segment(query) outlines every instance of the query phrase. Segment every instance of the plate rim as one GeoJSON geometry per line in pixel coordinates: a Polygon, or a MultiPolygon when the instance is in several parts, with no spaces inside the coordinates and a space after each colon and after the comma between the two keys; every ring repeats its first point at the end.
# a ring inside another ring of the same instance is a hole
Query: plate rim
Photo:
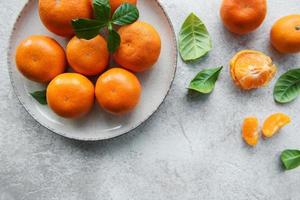
{"type": "Polygon", "coordinates": [[[13,79],[12,64],[10,59],[12,56],[12,45],[13,34],[16,29],[16,26],[20,19],[25,9],[32,0],[28,0],[21,8],[21,10],[18,15],[15,19],[11,30],[8,42],[8,48],[6,56],[7,56],[7,65],[11,86],[12,84],[13,91],[21,105],[32,118],[43,127],[47,129],[51,132],[60,136],[66,138],[79,141],[102,141],[120,137],[131,132],[139,127],[151,118],[159,109],[169,94],[173,84],[177,70],[178,60],[178,46],[177,42],[175,29],[173,24],[165,8],[159,0],[153,0],[160,8],[167,19],[171,29],[174,46],[173,45],[174,51],[174,60],[172,66],[174,70],[170,84],[168,89],[164,97],[159,105],[148,115],[134,126],[127,131],[120,132],[119,134],[108,137],[99,136],[95,137],[83,137],[85,138],[73,136],[64,133],[49,126],[43,122],[40,121],[30,110],[25,104],[19,95],[17,91],[17,87],[13,79]]]}

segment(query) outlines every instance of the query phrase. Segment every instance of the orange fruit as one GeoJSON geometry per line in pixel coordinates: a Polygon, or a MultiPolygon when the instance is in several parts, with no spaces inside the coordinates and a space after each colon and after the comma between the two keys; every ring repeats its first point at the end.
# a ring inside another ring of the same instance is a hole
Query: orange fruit
{"type": "Polygon", "coordinates": [[[29,37],[21,42],[18,46],[16,50],[16,64],[19,71],[27,78],[33,81],[41,83],[47,83],[51,81],[55,77],[59,74],[63,73],[67,64],[64,49],[53,39],[49,37],[40,35],[35,35],[29,37]]]}
{"type": "Polygon", "coordinates": [[[271,42],[272,44],[279,52],[284,53],[295,53],[300,52],[300,16],[299,14],[296,14],[292,15],[286,16],[278,20],[273,26],[271,32],[271,42]]]}
{"type": "Polygon", "coordinates": [[[118,115],[126,114],[134,109],[138,103],[140,98],[142,89],[139,81],[137,77],[132,73],[124,69],[118,68],[112,68],[101,75],[97,81],[95,91],[96,97],[101,107],[108,112],[118,115]]]}
{"type": "Polygon", "coordinates": [[[276,66],[272,62],[271,58],[267,56],[261,52],[252,50],[244,50],[237,53],[232,59],[230,63],[231,70],[231,76],[237,86],[238,86],[242,89],[248,90],[258,88],[263,86],[267,84],[271,81],[275,74],[277,70],[276,66]]]}
{"type": "Polygon", "coordinates": [[[118,32],[119,32],[121,38],[121,42],[120,46],[117,50],[114,55],[115,61],[123,67],[134,72],[140,72],[145,71],[151,68],[154,63],[158,60],[160,54],[161,48],[161,42],[160,37],[158,33],[151,25],[144,22],[139,21],[129,25],[121,27],[118,32]]]}
{"type": "Polygon", "coordinates": [[[74,32],[71,23],[72,19],[83,18],[91,18],[93,15],[93,11],[92,6],[89,0],[39,0],[39,13],[41,20],[48,30],[58,35],[65,37],[70,37],[74,35],[74,32]]]}
{"type": "Polygon", "coordinates": [[[47,101],[50,108],[58,115],[65,118],[75,118],[80,117],[88,113],[91,109],[94,103],[94,86],[91,81],[84,76],[76,73],[65,73],[59,75],[49,83],[47,90],[47,101]]]}
{"type": "Polygon", "coordinates": [[[277,113],[268,117],[265,121],[263,127],[263,135],[268,138],[271,137],[280,129],[291,122],[291,118],[285,114],[281,113],[277,113]]]}
{"type": "Polygon", "coordinates": [[[259,123],[257,118],[255,117],[248,117],[244,119],[242,130],[242,135],[244,140],[247,144],[251,146],[255,146],[258,142],[259,136],[258,131],[259,123]]]}
{"type": "Polygon", "coordinates": [[[108,65],[109,61],[109,53],[107,48],[107,44],[105,40],[102,36],[99,35],[94,38],[90,40],[80,39],[75,36],[71,39],[67,46],[66,52],[68,61],[73,70],[84,75],[90,76],[99,74],[105,70],[108,65]]]}
{"type": "Polygon", "coordinates": [[[121,4],[126,3],[134,4],[134,6],[137,2],[137,0],[110,0],[110,4],[112,12],[114,12],[121,4]]]}
{"type": "Polygon", "coordinates": [[[230,31],[234,33],[242,35],[253,31],[261,25],[265,18],[267,11],[267,0],[223,0],[221,7],[220,14],[225,27],[230,31]]]}

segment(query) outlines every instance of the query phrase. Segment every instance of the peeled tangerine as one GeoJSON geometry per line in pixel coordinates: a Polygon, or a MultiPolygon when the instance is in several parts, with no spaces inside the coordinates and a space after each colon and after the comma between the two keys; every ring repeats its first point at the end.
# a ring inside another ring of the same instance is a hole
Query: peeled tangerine
{"type": "Polygon", "coordinates": [[[259,88],[267,84],[271,81],[275,74],[277,70],[276,66],[272,62],[271,58],[267,56],[261,52],[252,50],[244,50],[237,53],[232,59],[230,63],[231,71],[231,76],[234,81],[236,85],[245,90],[247,90],[259,88]]]}
{"type": "Polygon", "coordinates": [[[251,146],[255,146],[258,142],[259,136],[258,130],[259,124],[258,119],[255,117],[248,117],[244,119],[244,121],[242,129],[242,134],[243,138],[247,144],[251,146]]]}
{"type": "Polygon", "coordinates": [[[263,128],[263,134],[264,136],[269,138],[271,137],[280,129],[291,122],[291,118],[285,114],[281,113],[277,113],[268,117],[264,123],[263,128]]]}

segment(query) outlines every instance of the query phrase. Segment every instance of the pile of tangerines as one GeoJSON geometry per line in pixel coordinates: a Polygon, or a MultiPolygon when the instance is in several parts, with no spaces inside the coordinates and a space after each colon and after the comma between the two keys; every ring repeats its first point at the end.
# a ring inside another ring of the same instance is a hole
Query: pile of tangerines
{"type": "MultiPolygon", "coordinates": [[[[93,18],[92,0],[39,0],[39,13],[41,20],[48,30],[60,36],[67,38],[71,38],[65,50],[59,43],[52,38],[42,35],[33,35],[22,41],[17,48],[16,53],[16,65],[20,72],[29,80],[44,84],[47,84],[46,96],[49,107],[57,114],[62,117],[69,118],[73,118],[80,117],[88,113],[94,105],[95,96],[100,106],[106,111],[113,114],[119,115],[127,113],[133,110],[140,100],[142,89],[140,82],[134,73],[149,70],[159,58],[161,47],[161,41],[158,32],[149,24],[138,21],[134,23],[120,28],[118,32],[121,38],[121,42],[120,46],[112,56],[120,66],[108,69],[109,65],[110,55],[105,38],[99,35],[90,40],[81,39],[75,36],[71,23],[72,19],[85,18],[93,18]],[[89,77],[98,77],[95,87],[89,77]],[[74,72],[66,73],[69,65],[74,72]]],[[[121,4],[126,3],[137,4],[136,0],[110,0],[110,4],[112,11],[116,10],[121,4]]]]}
{"type": "MultiPolygon", "coordinates": [[[[232,59],[230,63],[231,70],[230,71],[234,83],[242,89],[247,90],[259,88],[269,83],[275,75],[277,70],[270,57],[261,52],[253,50],[244,50],[237,53],[232,59]]],[[[242,35],[246,34],[255,30],[262,24],[266,16],[267,10],[267,0],[223,0],[220,12],[224,26],[230,31],[237,34],[242,35]]],[[[300,14],[293,14],[280,18],[273,26],[270,33],[270,41],[274,48],[281,53],[295,53],[300,52],[300,14]]],[[[273,136],[277,131],[291,121],[290,117],[282,113],[275,113],[267,118],[264,123],[262,129],[263,136],[268,138],[273,136]]],[[[248,117],[244,119],[242,131],[245,142],[252,146],[256,145],[259,139],[259,125],[257,117],[248,117]]]]}

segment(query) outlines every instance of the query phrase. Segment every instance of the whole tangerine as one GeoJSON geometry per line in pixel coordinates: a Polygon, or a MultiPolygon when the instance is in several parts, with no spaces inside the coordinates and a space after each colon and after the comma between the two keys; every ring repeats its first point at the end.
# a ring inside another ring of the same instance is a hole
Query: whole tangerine
{"type": "Polygon", "coordinates": [[[107,47],[107,41],[101,36],[99,35],[94,38],[90,40],[80,39],[75,36],[71,39],[67,46],[66,51],[67,59],[69,63],[73,70],[84,75],[91,76],[96,75],[104,71],[108,65],[109,59],[109,53],[107,47]]]}
{"type": "Polygon", "coordinates": [[[290,15],[283,17],[277,21],[276,22],[273,26],[271,32],[271,42],[272,44],[279,52],[284,53],[295,53],[300,52],[300,15],[298,14],[292,14],[294,15],[290,15]]]}
{"type": "Polygon", "coordinates": [[[21,42],[18,46],[16,50],[16,65],[19,71],[27,78],[33,81],[41,83],[46,83],[50,82],[53,78],[62,73],[63,73],[67,64],[65,53],[63,48],[53,39],[49,37],[41,35],[34,35],[27,38],[21,42]]]}
{"type": "Polygon", "coordinates": [[[120,68],[112,68],[101,75],[97,81],[95,91],[96,97],[101,107],[108,112],[117,115],[122,115],[127,113],[133,110],[137,105],[140,99],[142,89],[139,81],[137,77],[132,73],[124,69],[120,68]]]}
{"type": "Polygon", "coordinates": [[[221,7],[220,14],[225,27],[230,31],[237,34],[243,35],[253,31],[261,25],[265,18],[267,11],[267,0],[223,0],[221,7]]]}
{"type": "Polygon", "coordinates": [[[65,37],[70,37],[74,35],[74,32],[71,23],[72,19],[83,18],[91,18],[93,15],[93,11],[92,6],[89,0],[39,0],[39,13],[41,20],[48,30],[60,36],[65,37]]]}
{"type": "Polygon", "coordinates": [[[110,0],[110,4],[112,12],[114,12],[120,5],[124,3],[128,3],[136,5],[137,1],[138,0],[110,0]]]}
{"type": "Polygon", "coordinates": [[[65,73],[59,75],[51,81],[47,88],[47,101],[50,108],[58,115],[65,118],[75,118],[83,116],[87,114],[91,109],[94,103],[94,86],[91,81],[84,76],[76,73],[65,73]]]}
{"type": "Polygon", "coordinates": [[[159,57],[161,50],[161,41],[160,37],[158,33],[153,26],[147,23],[138,21],[132,24],[125,26],[121,27],[118,32],[119,32],[121,38],[121,42],[120,46],[117,50],[114,55],[115,61],[123,67],[134,72],[142,72],[150,69],[157,61],[159,57]]]}

